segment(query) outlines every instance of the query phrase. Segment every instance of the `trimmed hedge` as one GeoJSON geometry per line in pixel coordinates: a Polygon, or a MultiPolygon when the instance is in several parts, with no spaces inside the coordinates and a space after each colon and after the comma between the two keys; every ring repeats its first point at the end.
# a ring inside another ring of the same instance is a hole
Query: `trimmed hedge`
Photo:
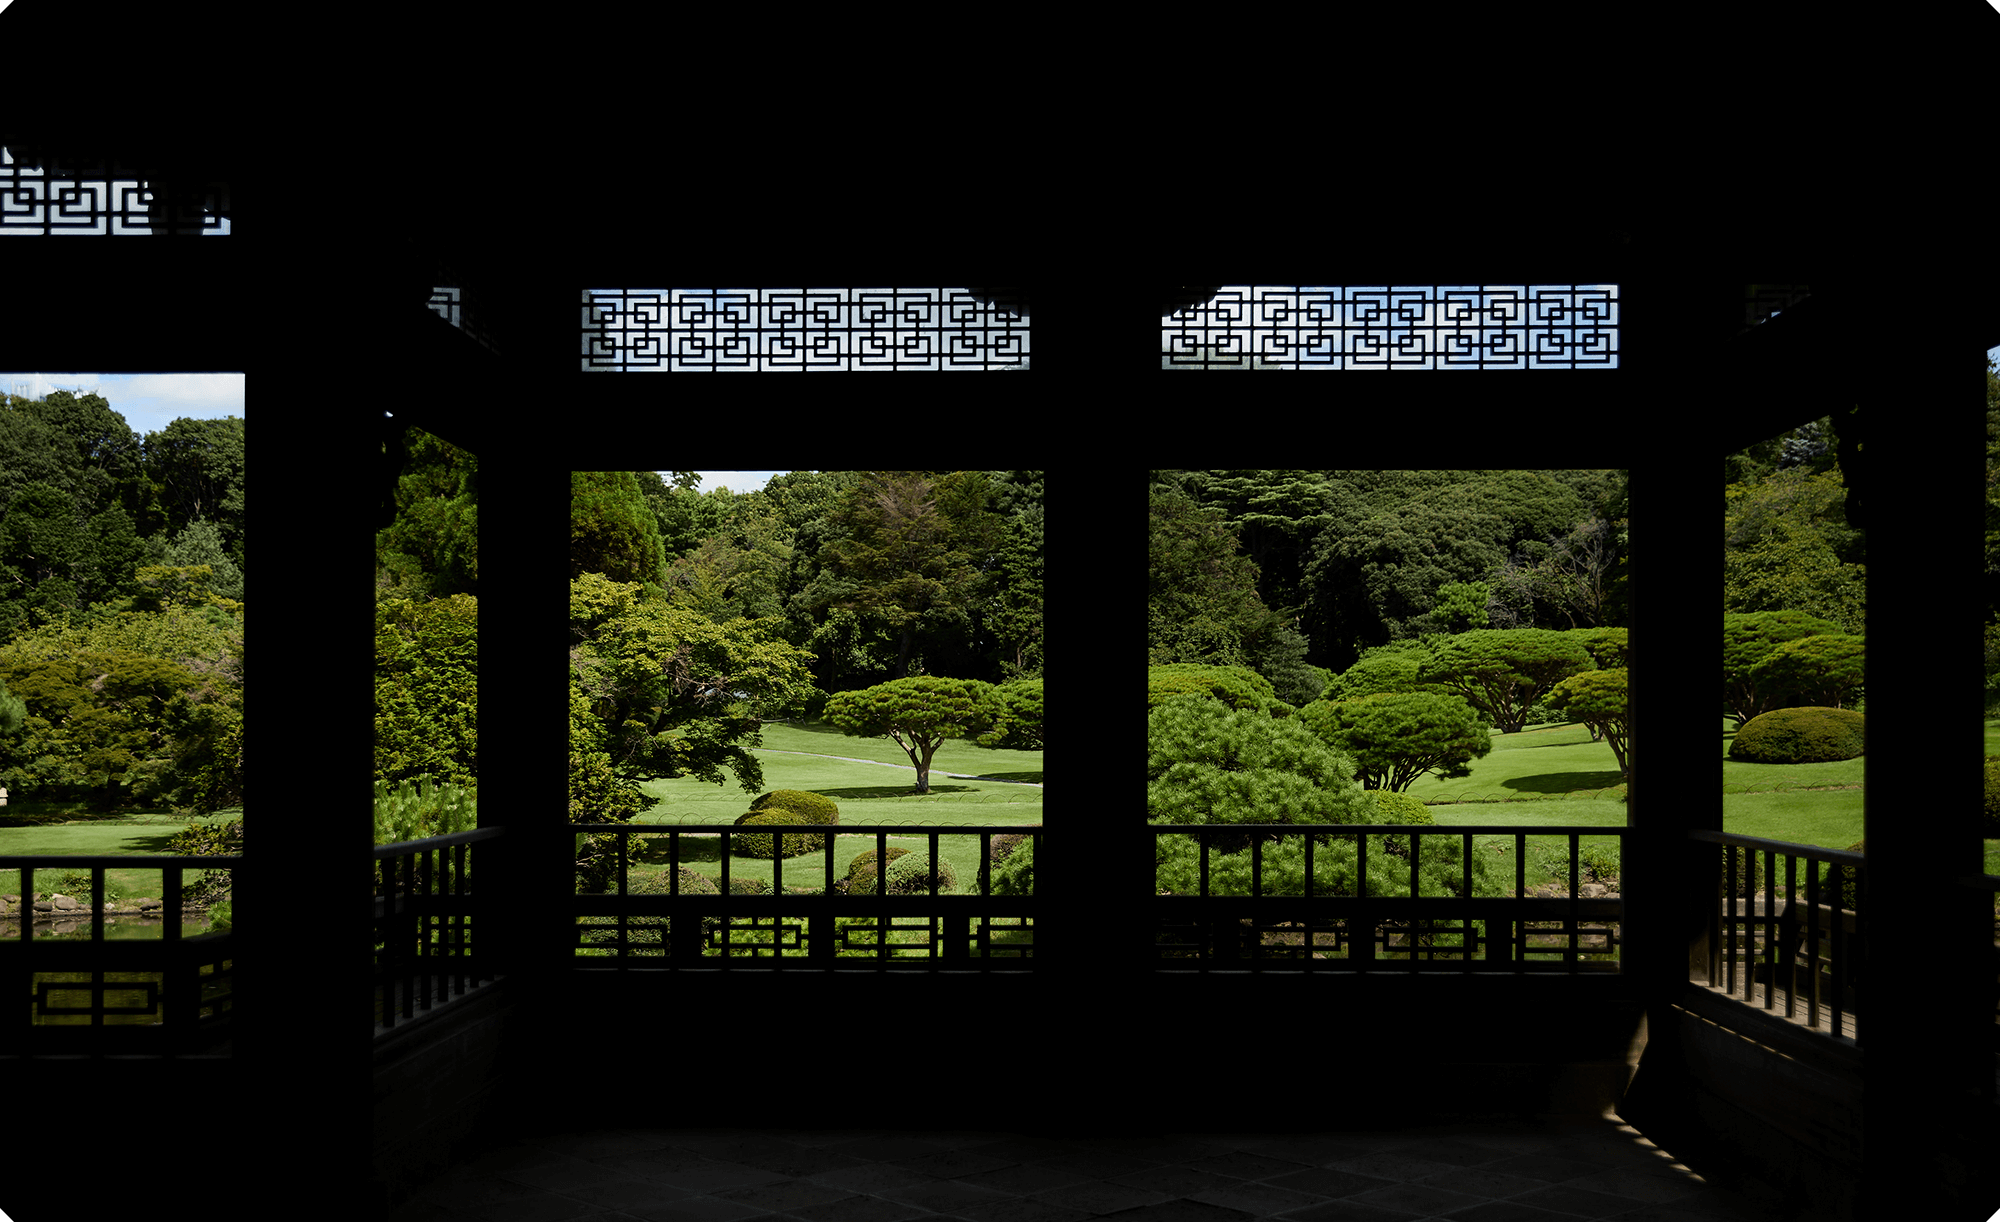
{"type": "Polygon", "coordinates": [[[1819,706],[1801,706],[1774,710],[1752,718],[1739,728],[1730,748],[1730,758],[1750,762],[1787,764],[1843,761],[1865,754],[1865,717],[1856,711],[1819,706]]]}

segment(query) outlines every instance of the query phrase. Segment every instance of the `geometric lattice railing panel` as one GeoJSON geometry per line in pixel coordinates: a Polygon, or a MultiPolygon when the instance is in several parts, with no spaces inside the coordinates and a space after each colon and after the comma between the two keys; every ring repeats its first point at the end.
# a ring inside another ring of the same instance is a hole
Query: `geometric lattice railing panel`
{"type": "Polygon", "coordinates": [[[1029,354],[1028,318],[973,298],[961,288],[810,288],[684,289],[585,290],[582,306],[582,370],[591,371],[978,371],[1026,368],[1029,354]]]}
{"type": "Polygon", "coordinates": [[[1618,285],[1573,285],[1226,287],[1201,306],[1175,313],[1163,322],[1162,369],[1616,369],[1618,362],[1618,285]]]}

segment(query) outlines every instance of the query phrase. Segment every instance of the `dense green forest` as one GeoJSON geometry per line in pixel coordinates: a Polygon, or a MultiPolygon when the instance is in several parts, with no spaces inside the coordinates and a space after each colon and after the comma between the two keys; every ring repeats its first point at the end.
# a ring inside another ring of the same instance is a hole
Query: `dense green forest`
{"type": "MultiPolygon", "coordinates": [[[[1627,472],[1619,471],[1153,471],[1149,488],[1148,818],[1160,824],[1430,824],[1436,817],[1409,790],[1422,778],[1464,778],[1501,736],[1575,722],[1606,744],[1623,782],[1607,790],[1622,798],[1630,776],[1627,472]]],[[[1375,836],[1367,851],[1417,857],[1412,873],[1361,874],[1359,841],[1323,840],[1311,864],[1312,886],[1322,894],[1498,894],[1498,883],[1450,837],[1411,842],[1375,836]]],[[[1192,837],[1164,837],[1155,863],[1159,887],[1191,895],[1212,883],[1241,894],[1251,886],[1252,837],[1245,834],[1211,839],[1214,861],[1203,860],[1192,837]]],[[[1303,839],[1262,835],[1262,894],[1300,894],[1308,881],[1303,839]]]]}
{"type": "Polygon", "coordinates": [[[178,420],[141,438],[102,395],[56,392],[39,401],[10,396],[0,408],[0,746],[0,779],[13,801],[66,804],[95,811],[154,808],[206,813],[242,804],[244,549],[244,445],[242,419],[178,420]]]}
{"type": "Polygon", "coordinates": [[[1289,704],[1307,704],[1369,649],[1469,629],[1574,629],[1627,627],[1626,473],[1619,471],[1153,471],[1150,480],[1149,660],[1152,664],[1196,662],[1248,667],[1265,676],[1289,704]]]}
{"type": "Polygon", "coordinates": [[[625,819],[647,805],[639,780],[688,776],[723,784],[726,770],[748,794],[760,792],[759,727],[767,719],[930,720],[992,745],[1039,748],[1041,731],[1043,475],[1035,470],[943,472],[790,472],[751,492],[701,491],[693,473],[578,472],[572,474],[570,621],[570,800],[573,820],[625,819]],[[842,703],[835,697],[866,690],[868,699],[842,703]]]}

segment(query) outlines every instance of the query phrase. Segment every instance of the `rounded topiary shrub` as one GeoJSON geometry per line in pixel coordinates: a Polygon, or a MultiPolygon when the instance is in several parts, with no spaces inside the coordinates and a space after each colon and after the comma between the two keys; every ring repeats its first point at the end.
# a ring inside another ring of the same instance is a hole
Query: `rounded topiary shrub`
{"type": "MultiPolygon", "coordinates": [[[[1374,822],[1386,824],[1416,824],[1433,825],[1435,821],[1428,809],[1421,801],[1405,793],[1389,790],[1367,791],[1373,796],[1375,807],[1374,822]]],[[[1390,852],[1401,857],[1407,857],[1409,852],[1409,838],[1402,836],[1389,836],[1384,838],[1384,847],[1390,852]]]]}
{"type": "Polygon", "coordinates": [[[1367,791],[1372,795],[1376,806],[1375,822],[1405,824],[1435,824],[1426,804],[1408,794],[1391,790],[1367,791]]]}
{"type": "MultiPolygon", "coordinates": [[[[907,854],[888,863],[886,889],[889,894],[929,894],[933,878],[929,866],[929,857],[927,852],[907,854]]],[[[955,872],[948,861],[939,857],[935,879],[939,895],[949,893],[956,884],[955,872]]]]}
{"type": "Polygon", "coordinates": [[[1752,718],[1737,731],[1730,750],[1731,759],[1749,762],[1787,764],[1840,761],[1855,758],[1865,753],[1863,714],[1849,710],[1818,706],[1803,706],[1773,710],[1752,718]]]}
{"type": "MultiPolygon", "coordinates": [[[[877,871],[875,850],[869,849],[856,856],[850,863],[846,876],[835,885],[842,893],[858,895],[874,894],[876,890],[877,871]]],[[[897,846],[889,846],[886,852],[886,858],[890,863],[907,854],[910,850],[897,846]]]]}
{"type": "Polygon", "coordinates": [[[831,799],[811,791],[775,790],[761,795],[750,804],[750,812],[755,813],[778,809],[792,811],[805,817],[801,821],[822,824],[838,824],[838,805],[831,799]]]}
{"type": "MultiPolygon", "coordinates": [[[[774,856],[774,838],[769,835],[744,834],[731,836],[730,851],[736,855],[769,859],[774,856]]],[[[764,812],[749,811],[735,820],[736,826],[797,826],[808,821],[795,812],[784,810],[772,810],[764,812]]],[[[783,857],[789,858],[821,850],[824,846],[823,835],[781,835],[783,857]]]]}

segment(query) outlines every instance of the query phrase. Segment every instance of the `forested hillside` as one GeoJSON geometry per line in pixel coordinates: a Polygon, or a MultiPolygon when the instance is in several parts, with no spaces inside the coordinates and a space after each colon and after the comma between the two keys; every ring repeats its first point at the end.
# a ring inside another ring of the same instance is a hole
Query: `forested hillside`
{"type": "Polygon", "coordinates": [[[1599,471],[1153,471],[1149,484],[1149,662],[1246,666],[1267,677],[1287,703],[1306,704],[1371,648],[1471,629],[1626,628],[1625,575],[1629,564],[1625,472],[1599,471]]]}
{"type": "Polygon", "coordinates": [[[242,804],[244,548],[244,421],[180,419],[141,438],[102,395],[57,392],[40,401],[9,396],[0,410],[0,780],[15,801],[69,803],[96,810],[157,807],[206,812],[242,804]]]}

